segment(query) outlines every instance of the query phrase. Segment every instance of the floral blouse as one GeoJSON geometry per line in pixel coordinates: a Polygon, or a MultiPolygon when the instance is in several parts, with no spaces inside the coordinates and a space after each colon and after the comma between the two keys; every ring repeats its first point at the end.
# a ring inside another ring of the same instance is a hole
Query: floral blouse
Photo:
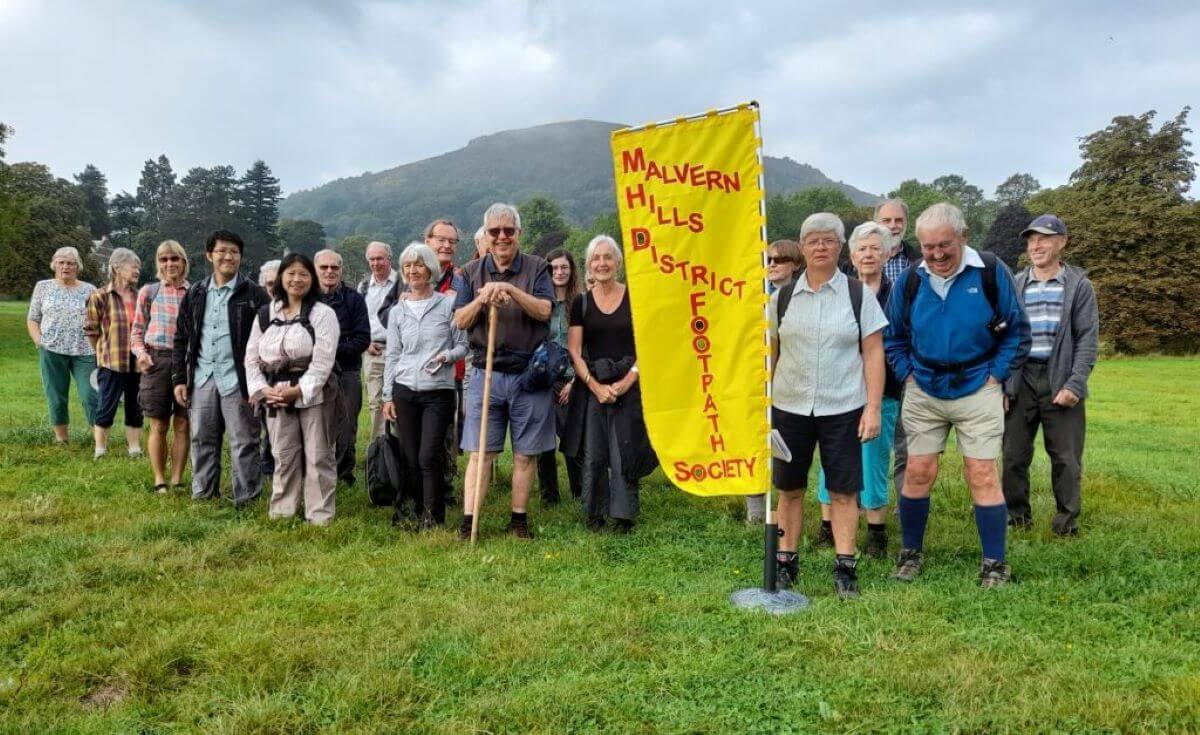
{"type": "Polygon", "coordinates": [[[39,324],[42,336],[41,344],[47,351],[70,356],[83,356],[95,354],[93,349],[84,333],[88,297],[97,289],[90,283],[79,281],[69,289],[53,279],[38,281],[35,287],[29,304],[28,320],[39,324]]]}

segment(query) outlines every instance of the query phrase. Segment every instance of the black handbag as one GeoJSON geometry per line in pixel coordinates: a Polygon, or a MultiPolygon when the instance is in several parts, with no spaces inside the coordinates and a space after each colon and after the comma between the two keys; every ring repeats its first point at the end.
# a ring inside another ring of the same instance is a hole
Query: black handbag
{"type": "Polygon", "coordinates": [[[398,440],[390,431],[392,425],[389,421],[383,432],[369,443],[366,461],[366,477],[367,493],[372,504],[376,506],[392,506],[405,484],[405,467],[398,440]]]}

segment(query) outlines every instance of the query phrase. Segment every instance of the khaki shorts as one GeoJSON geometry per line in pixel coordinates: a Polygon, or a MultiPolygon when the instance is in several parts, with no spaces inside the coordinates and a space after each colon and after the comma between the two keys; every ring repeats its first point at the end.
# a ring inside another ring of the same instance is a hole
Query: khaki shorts
{"type": "Polygon", "coordinates": [[[1003,392],[1000,384],[986,384],[973,394],[956,399],[941,399],[929,396],[914,382],[906,383],[902,412],[902,423],[906,435],[909,456],[939,454],[945,450],[949,429],[955,428],[957,445],[962,456],[973,459],[994,459],[999,456],[1003,442],[1004,426],[1003,392]]]}

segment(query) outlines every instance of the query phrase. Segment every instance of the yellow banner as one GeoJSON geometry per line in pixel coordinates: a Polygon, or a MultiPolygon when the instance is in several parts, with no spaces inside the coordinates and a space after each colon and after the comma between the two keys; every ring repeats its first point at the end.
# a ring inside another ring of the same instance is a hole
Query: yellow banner
{"type": "Polygon", "coordinates": [[[667,477],[680,489],[698,495],[756,494],[766,491],[771,478],[768,442],[767,357],[763,255],[764,251],[757,106],[744,104],[735,110],[641,128],[614,131],[611,141],[645,419],[650,438],[667,477]]]}

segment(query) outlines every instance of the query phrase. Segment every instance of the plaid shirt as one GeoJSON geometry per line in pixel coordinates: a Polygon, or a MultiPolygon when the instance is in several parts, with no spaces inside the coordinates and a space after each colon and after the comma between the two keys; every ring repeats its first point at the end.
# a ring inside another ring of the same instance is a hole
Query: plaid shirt
{"type": "Polygon", "coordinates": [[[884,275],[890,282],[895,282],[901,273],[908,268],[910,262],[905,249],[904,243],[902,242],[897,245],[897,250],[884,265],[884,275]]]}
{"type": "Polygon", "coordinates": [[[138,372],[130,347],[130,338],[133,303],[125,304],[125,300],[109,285],[92,293],[88,298],[84,332],[90,338],[95,338],[96,365],[116,372],[138,372]]]}
{"type": "Polygon", "coordinates": [[[180,303],[189,285],[186,281],[178,288],[161,281],[156,289],[152,283],[142,287],[138,294],[131,336],[131,348],[134,355],[139,356],[148,349],[172,349],[180,303]],[[151,303],[147,303],[152,290],[158,290],[151,303]]]}

